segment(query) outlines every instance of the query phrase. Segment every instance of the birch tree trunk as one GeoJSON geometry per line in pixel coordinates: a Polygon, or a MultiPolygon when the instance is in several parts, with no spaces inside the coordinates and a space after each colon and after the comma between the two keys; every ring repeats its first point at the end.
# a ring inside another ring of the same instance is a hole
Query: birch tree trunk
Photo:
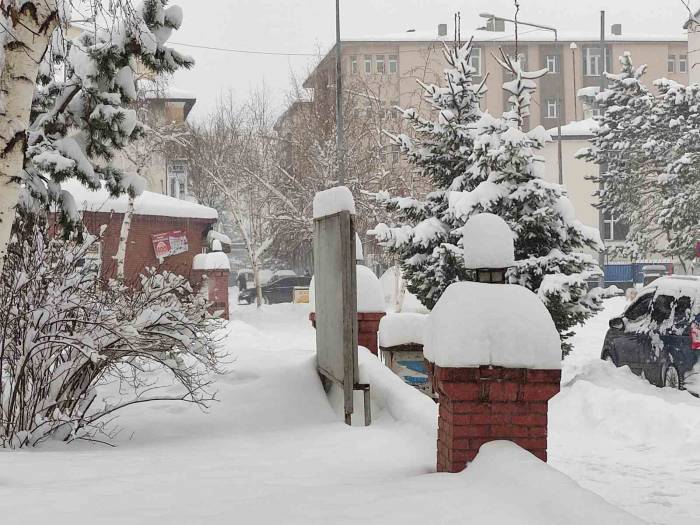
{"type": "Polygon", "coordinates": [[[42,0],[35,2],[25,2],[18,11],[14,2],[4,2],[0,4],[2,11],[3,24],[8,26],[2,30],[7,31],[2,50],[5,60],[0,79],[0,87],[2,91],[0,103],[0,275],[2,271],[10,237],[20,190],[19,184],[11,181],[23,168],[24,152],[29,124],[31,105],[35,89],[40,63],[47,49],[53,31],[58,23],[57,0],[42,0]]]}
{"type": "Polygon", "coordinates": [[[129,233],[134,210],[134,198],[129,196],[127,208],[124,215],[121,227],[118,248],[115,256],[114,256],[117,266],[117,272],[116,276],[117,280],[122,281],[124,280],[125,266],[125,258],[129,233]]]}

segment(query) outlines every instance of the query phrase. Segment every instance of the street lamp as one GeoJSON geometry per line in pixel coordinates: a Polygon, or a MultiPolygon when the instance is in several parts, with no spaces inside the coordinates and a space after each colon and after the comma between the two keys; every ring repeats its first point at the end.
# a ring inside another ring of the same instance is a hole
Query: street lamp
{"type": "MultiPolygon", "coordinates": [[[[555,27],[521,21],[497,16],[491,13],[479,13],[480,18],[485,18],[490,20],[494,20],[494,28],[495,26],[495,21],[499,20],[536,28],[553,32],[555,43],[558,43],[558,32],[555,27]]],[[[563,168],[562,164],[563,160],[562,147],[561,117],[561,113],[564,109],[562,104],[557,120],[557,146],[558,168],[558,180],[559,184],[563,184],[563,168]]],[[[561,62],[563,57],[560,52],[560,73],[561,75],[563,70],[561,62]]],[[[562,102],[563,104],[563,95],[562,97],[562,102]]],[[[558,44],[556,47],[559,48],[558,44]]]]}

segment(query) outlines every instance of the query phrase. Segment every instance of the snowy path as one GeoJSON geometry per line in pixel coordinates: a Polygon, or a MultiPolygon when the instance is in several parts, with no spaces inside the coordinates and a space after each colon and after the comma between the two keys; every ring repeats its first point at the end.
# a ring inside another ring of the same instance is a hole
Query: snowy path
{"type": "MultiPolygon", "coordinates": [[[[462,524],[468,515],[481,525],[509,525],[517,514],[519,525],[564,522],[554,507],[564,505],[568,523],[590,523],[585,516],[593,501],[566,500],[567,480],[554,479],[546,492],[517,474],[517,458],[474,467],[459,475],[434,474],[435,433],[404,421],[408,418],[433,421],[434,405],[409,388],[407,398],[391,400],[391,408],[376,411],[372,427],[346,427],[328,403],[314,370],[314,335],[303,306],[277,305],[258,311],[253,307],[236,308],[227,347],[236,358],[230,367],[233,372],[218,379],[219,402],[205,415],[193,407],[176,404],[142,405],[123,412],[118,423],[125,429],[114,448],[84,443],[66,446],[55,444],[28,451],[0,451],[0,522],[11,524],[145,524],[150,525],[318,523],[427,523],[462,524]],[[437,501],[443,502],[439,517],[434,512],[437,501]],[[567,518],[571,512],[582,521],[567,518]]],[[[578,335],[579,349],[566,363],[564,392],[553,401],[550,430],[552,464],[612,502],[645,519],[664,524],[697,523],[700,512],[695,494],[700,492],[697,445],[700,434],[700,402],[684,394],[655,389],[624,370],[617,370],[596,359],[605,316],[591,323],[578,335]]],[[[627,523],[625,516],[615,516],[605,523],[627,523]]],[[[377,394],[391,382],[373,383],[377,394]]]]}
{"type": "Polygon", "coordinates": [[[700,523],[700,400],[687,393],[657,388],[633,374],[626,368],[618,369],[599,359],[608,319],[621,312],[626,303],[622,297],[607,301],[607,309],[579,330],[574,341],[575,352],[565,360],[562,392],[550,402],[549,451],[550,463],[576,480],[583,486],[603,496],[609,501],[655,524],[687,525],[700,523]]]}

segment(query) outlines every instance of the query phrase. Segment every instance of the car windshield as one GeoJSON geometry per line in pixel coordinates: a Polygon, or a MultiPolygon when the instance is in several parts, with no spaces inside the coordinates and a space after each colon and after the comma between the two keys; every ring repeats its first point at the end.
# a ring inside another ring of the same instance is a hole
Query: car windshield
{"type": "Polygon", "coordinates": [[[635,321],[641,319],[648,313],[651,301],[653,297],[653,293],[649,293],[642,296],[626,310],[625,315],[626,318],[631,321],[635,321]]]}

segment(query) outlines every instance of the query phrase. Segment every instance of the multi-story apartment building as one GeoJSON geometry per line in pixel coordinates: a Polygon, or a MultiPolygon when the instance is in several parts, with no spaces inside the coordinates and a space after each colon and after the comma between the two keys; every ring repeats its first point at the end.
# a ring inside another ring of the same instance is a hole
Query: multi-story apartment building
{"type": "MultiPolygon", "coordinates": [[[[529,126],[542,125],[546,128],[584,118],[585,104],[576,94],[583,87],[600,86],[600,76],[604,70],[616,71],[618,57],[628,50],[636,63],[647,63],[647,79],[665,77],[684,83],[688,83],[688,42],[685,34],[663,36],[623,34],[617,24],[614,34],[606,35],[605,49],[601,51],[599,36],[593,27],[589,34],[560,34],[556,43],[548,32],[521,30],[517,50],[529,70],[546,68],[550,73],[538,80],[538,89],[533,101],[529,126]]],[[[349,90],[365,87],[389,108],[395,105],[421,108],[420,90],[416,82],[442,82],[442,72],[446,66],[441,50],[444,43],[451,44],[453,37],[447,35],[446,26],[442,25],[436,33],[409,32],[373,38],[348,38],[341,41],[344,81],[349,90]]],[[[507,107],[507,96],[500,87],[507,78],[495,60],[500,48],[512,56],[516,54],[513,34],[481,30],[475,32],[472,64],[477,73],[476,81],[485,79],[489,89],[482,103],[491,114],[498,115],[507,107]]],[[[304,87],[315,89],[333,84],[335,73],[335,53],[332,49],[323,58],[304,83],[304,87]]]]}

